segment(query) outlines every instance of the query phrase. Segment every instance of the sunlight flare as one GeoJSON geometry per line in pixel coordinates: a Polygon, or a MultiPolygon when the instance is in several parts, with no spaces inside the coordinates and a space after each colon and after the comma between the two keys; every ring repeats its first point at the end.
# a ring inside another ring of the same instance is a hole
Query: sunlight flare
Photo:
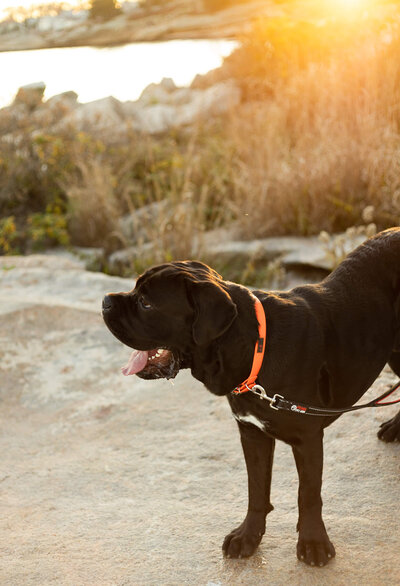
{"type": "Polygon", "coordinates": [[[370,4],[371,4],[371,0],[325,0],[326,5],[330,12],[335,13],[341,13],[346,12],[351,13],[358,12],[361,10],[367,9],[370,4]]]}

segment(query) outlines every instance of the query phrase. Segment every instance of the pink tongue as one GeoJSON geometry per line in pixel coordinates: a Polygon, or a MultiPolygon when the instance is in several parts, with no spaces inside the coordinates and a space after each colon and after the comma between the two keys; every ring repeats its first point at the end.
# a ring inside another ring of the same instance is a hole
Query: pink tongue
{"type": "Polygon", "coordinates": [[[121,369],[123,374],[126,376],[135,374],[143,370],[147,363],[148,356],[148,352],[144,351],[134,350],[131,355],[127,364],[121,369]]]}

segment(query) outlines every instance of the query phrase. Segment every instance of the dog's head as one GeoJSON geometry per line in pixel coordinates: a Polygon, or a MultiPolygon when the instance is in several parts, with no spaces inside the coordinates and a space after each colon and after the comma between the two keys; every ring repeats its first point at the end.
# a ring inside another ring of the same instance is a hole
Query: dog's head
{"type": "Polygon", "coordinates": [[[182,261],[163,264],[150,269],[140,276],[133,291],[125,293],[111,293],[103,299],[103,318],[110,331],[122,342],[133,349],[129,362],[123,370],[124,375],[136,374],[142,378],[174,378],[180,369],[190,367],[192,354],[196,347],[207,347],[228,329],[237,316],[236,306],[224,287],[224,283],[220,275],[205,264],[195,261],[182,261]]]}

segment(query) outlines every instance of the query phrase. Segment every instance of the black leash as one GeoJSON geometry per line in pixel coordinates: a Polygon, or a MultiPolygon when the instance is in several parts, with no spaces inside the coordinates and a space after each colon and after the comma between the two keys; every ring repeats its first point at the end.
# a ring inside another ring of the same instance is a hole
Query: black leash
{"type": "Polygon", "coordinates": [[[392,401],[382,403],[383,400],[389,396],[400,387],[400,379],[396,384],[375,399],[367,403],[346,408],[332,409],[309,406],[305,406],[291,401],[276,393],[272,398],[268,396],[265,390],[262,386],[257,384],[250,388],[248,386],[248,390],[255,394],[261,399],[269,401],[271,409],[295,412],[302,414],[318,416],[336,416],[348,412],[370,407],[381,407],[398,403],[400,403],[400,398],[392,401]]]}

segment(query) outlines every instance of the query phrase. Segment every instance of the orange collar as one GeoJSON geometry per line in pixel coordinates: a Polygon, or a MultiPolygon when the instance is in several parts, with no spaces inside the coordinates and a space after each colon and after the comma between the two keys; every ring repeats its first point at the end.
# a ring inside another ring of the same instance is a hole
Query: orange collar
{"type": "Polygon", "coordinates": [[[266,321],[264,309],[260,301],[254,296],[255,311],[259,325],[258,330],[258,337],[255,346],[252,368],[249,377],[239,386],[232,390],[233,394],[240,394],[251,390],[255,384],[263,361],[265,349],[266,333],[266,321]]]}

